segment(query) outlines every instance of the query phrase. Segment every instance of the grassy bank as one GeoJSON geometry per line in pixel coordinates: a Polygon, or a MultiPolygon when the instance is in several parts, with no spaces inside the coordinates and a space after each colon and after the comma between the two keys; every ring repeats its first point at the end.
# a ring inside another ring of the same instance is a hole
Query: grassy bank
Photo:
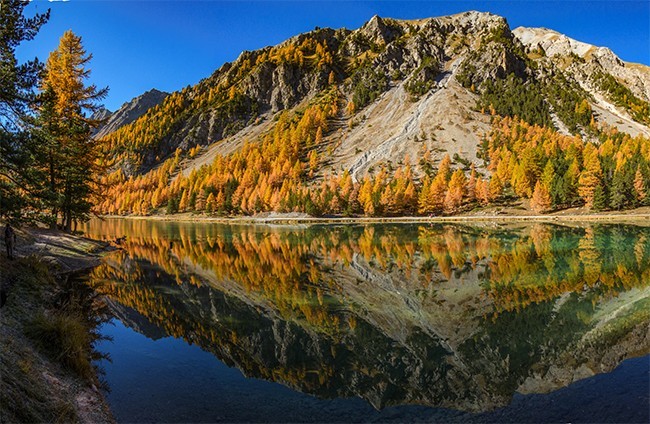
{"type": "Polygon", "coordinates": [[[19,237],[18,259],[10,262],[3,253],[0,257],[0,283],[8,296],[0,313],[0,422],[70,422],[93,423],[114,421],[101,392],[98,374],[91,362],[98,357],[92,346],[100,338],[96,330],[100,320],[97,312],[101,305],[90,290],[76,284],[73,275],[95,265],[99,262],[98,252],[106,247],[98,243],[67,235],[44,231],[20,231],[19,237]]]}

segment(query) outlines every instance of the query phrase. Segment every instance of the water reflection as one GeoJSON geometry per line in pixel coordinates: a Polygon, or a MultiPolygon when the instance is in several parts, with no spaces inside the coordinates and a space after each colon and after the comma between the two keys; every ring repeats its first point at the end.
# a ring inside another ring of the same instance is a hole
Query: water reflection
{"type": "Polygon", "coordinates": [[[92,221],[85,231],[92,237],[112,239],[126,235],[122,251],[115,252],[90,276],[90,284],[109,298],[116,314],[127,324],[154,338],[166,333],[196,344],[248,375],[279,382],[298,390],[326,398],[359,396],[378,408],[401,404],[420,404],[483,412],[509,403],[513,393],[549,392],[584,377],[611,370],[625,358],[649,352],[647,327],[650,322],[650,229],[636,226],[604,225],[569,227],[540,224],[508,228],[443,225],[396,225],[281,227],[186,224],[128,220],[92,221]]]}

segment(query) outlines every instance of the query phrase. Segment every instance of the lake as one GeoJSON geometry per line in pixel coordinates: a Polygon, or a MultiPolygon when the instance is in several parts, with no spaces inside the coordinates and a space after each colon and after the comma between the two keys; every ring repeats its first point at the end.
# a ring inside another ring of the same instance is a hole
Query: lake
{"type": "Polygon", "coordinates": [[[86,278],[89,285],[104,295],[113,319],[100,330],[112,339],[96,347],[113,359],[98,364],[104,369],[108,401],[119,422],[543,422],[649,422],[650,227],[616,224],[479,224],[475,225],[427,224],[319,225],[235,225],[111,219],[90,221],[83,229],[90,238],[110,240],[125,236],[122,249],[112,253],[86,278]]]}

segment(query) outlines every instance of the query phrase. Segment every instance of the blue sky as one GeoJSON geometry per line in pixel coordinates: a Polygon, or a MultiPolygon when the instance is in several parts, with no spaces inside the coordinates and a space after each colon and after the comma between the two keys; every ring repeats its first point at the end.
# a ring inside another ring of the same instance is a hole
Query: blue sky
{"type": "Polygon", "coordinates": [[[91,81],[101,87],[109,85],[110,91],[105,103],[110,110],[116,110],[123,103],[151,88],[172,91],[191,85],[208,76],[225,62],[235,60],[242,50],[252,50],[278,43],[296,34],[311,30],[314,26],[356,29],[374,15],[408,19],[445,15],[470,10],[488,11],[506,17],[512,28],[522,26],[551,28],[578,40],[610,48],[624,60],[650,65],[650,1],[488,1],[337,1],[331,2],[309,1],[150,1],[83,0],[53,1],[35,0],[26,10],[27,14],[51,8],[51,18],[34,40],[21,46],[18,51],[19,57],[24,60],[35,56],[42,60],[57,46],[59,37],[69,28],[81,36],[87,50],[93,54],[91,81]]]}

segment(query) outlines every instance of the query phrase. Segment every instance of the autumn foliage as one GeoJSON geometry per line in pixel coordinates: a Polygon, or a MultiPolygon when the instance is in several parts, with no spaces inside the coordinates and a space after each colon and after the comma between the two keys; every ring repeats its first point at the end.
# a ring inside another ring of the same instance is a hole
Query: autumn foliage
{"type": "MultiPolygon", "coordinates": [[[[436,166],[429,151],[423,151],[417,167],[407,159],[395,169],[389,162],[355,182],[348,171],[337,174],[325,173],[321,164],[329,160],[326,137],[329,121],[338,113],[339,93],[334,86],[321,100],[296,113],[282,112],[272,130],[255,142],[248,142],[234,153],[217,156],[212,163],[185,173],[179,171],[184,154],[179,150],[159,167],[143,175],[128,178],[119,170],[108,176],[105,182],[110,188],[98,208],[100,213],[147,215],[164,209],[167,213],[190,212],[212,215],[250,215],[266,211],[303,212],[313,215],[353,215],[380,216],[453,214],[472,208],[510,200],[525,199],[534,211],[541,212],[582,205],[592,209],[620,209],[645,205],[650,201],[650,142],[641,136],[634,138],[614,130],[600,130],[597,142],[587,141],[579,137],[562,135],[551,129],[529,124],[518,119],[494,117],[492,130],[483,138],[480,155],[484,161],[484,168],[454,163],[447,154],[436,166]]],[[[192,156],[198,154],[198,147],[189,152],[192,156]]]]}

